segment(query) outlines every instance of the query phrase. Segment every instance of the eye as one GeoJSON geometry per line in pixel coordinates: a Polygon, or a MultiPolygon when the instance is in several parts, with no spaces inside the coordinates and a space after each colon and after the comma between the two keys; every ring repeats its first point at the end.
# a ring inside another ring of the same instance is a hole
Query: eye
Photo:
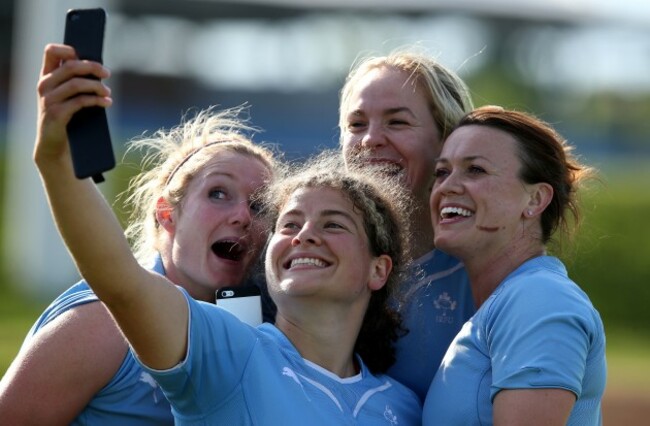
{"type": "Polygon", "coordinates": [[[261,202],[256,201],[252,201],[249,203],[249,207],[252,213],[254,214],[258,214],[262,210],[263,206],[261,202]]]}
{"type": "Polygon", "coordinates": [[[325,223],[324,228],[329,229],[347,229],[345,226],[337,222],[330,221],[325,223]]]}
{"type": "Polygon", "coordinates": [[[434,175],[437,180],[439,179],[443,179],[445,177],[449,175],[449,170],[445,168],[436,168],[434,172],[434,175]]]}
{"type": "Polygon", "coordinates": [[[285,221],[287,222],[280,223],[278,227],[278,228],[282,229],[291,230],[299,229],[299,225],[295,222],[289,221],[285,221]]]}
{"type": "Polygon", "coordinates": [[[389,121],[389,125],[394,126],[404,126],[409,125],[409,122],[405,120],[394,118],[396,119],[392,119],[389,121]]]}
{"type": "Polygon", "coordinates": [[[225,199],[227,195],[225,191],[219,188],[215,188],[210,190],[208,196],[212,199],[225,199]]]}
{"type": "Polygon", "coordinates": [[[351,130],[356,130],[364,128],[366,126],[365,122],[358,120],[352,120],[354,121],[349,121],[347,125],[347,128],[351,130]]]}
{"type": "Polygon", "coordinates": [[[472,165],[468,167],[468,172],[471,174],[481,174],[485,173],[485,169],[482,168],[482,167],[474,165],[472,165]]]}

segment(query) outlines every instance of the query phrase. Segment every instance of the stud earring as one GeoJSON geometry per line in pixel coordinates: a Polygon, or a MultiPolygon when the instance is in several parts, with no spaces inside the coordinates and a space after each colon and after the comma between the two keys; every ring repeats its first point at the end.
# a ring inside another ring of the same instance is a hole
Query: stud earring
{"type": "Polygon", "coordinates": [[[533,215],[531,214],[533,214],[531,210],[527,210],[527,216],[529,216],[529,217],[533,215]]]}

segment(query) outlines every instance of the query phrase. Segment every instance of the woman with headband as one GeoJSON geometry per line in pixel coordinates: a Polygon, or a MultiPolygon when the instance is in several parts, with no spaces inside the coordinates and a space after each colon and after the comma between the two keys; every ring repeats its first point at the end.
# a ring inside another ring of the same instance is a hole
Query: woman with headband
{"type": "MultiPolygon", "coordinates": [[[[142,149],[148,154],[142,164],[149,169],[132,179],[128,201],[132,208],[132,218],[126,232],[140,263],[180,286],[193,298],[214,303],[216,290],[224,286],[238,286],[244,282],[255,267],[268,234],[268,224],[259,218],[253,195],[273,177],[277,166],[271,151],[253,144],[245,134],[250,128],[238,118],[239,109],[219,111],[207,109],[169,131],[160,131],[149,138],[132,141],[130,149],[142,149]]],[[[81,281],[60,295],[40,316],[30,331],[19,353],[0,383],[0,416],[6,424],[153,425],[174,424],[170,406],[157,384],[137,363],[126,341],[107,309],[85,282],[81,281]]],[[[109,72],[98,63],[77,60],[73,48],[61,45],[50,45],[45,48],[43,67],[39,84],[39,113],[70,116],[73,104],[87,105],[91,98],[86,94],[89,84],[99,84],[81,77],[90,74],[106,79],[109,72]]],[[[102,84],[100,96],[93,96],[93,101],[107,107],[111,102],[109,89],[102,84]]],[[[104,260],[109,268],[113,260],[108,255],[104,260]]]]}
{"type": "MultiPolygon", "coordinates": [[[[397,183],[345,169],[339,156],[328,153],[323,160],[275,181],[260,196],[263,216],[275,224],[266,249],[265,271],[269,292],[278,308],[275,324],[249,325],[211,303],[195,299],[167,275],[156,274],[139,264],[114,214],[92,181],[75,179],[67,141],[66,122],[78,106],[76,99],[58,98],[42,80],[38,90],[48,101],[41,103],[34,157],[58,228],[80,272],[115,319],[142,368],[159,384],[171,405],[176,424],[329,425],[333,424],[386,425],[421,425],[421,405],[417,396],[403,385],[383,374],[394,360],[392,347],[400,325],[399,316],[388,305],[389,296],[406,264],[404,208],[409,208],[397,183]]],[[[152,214],[164,229],[176,232],[196,226],[196,222],[217,225],[205,212],[224,204],[225,224],[171,246],[172,255],[207,238],[212,252],[214,244],[229,245],[237,260],[247,255],[247,233],[235,234],[240,227],[255,233],[251,224],[244,226],[243,204],[248,210],[249,200],[231,199],[228,182],[257,164],[245,162],[240,151],[226,151],[194,174],[187,192],[207,199],[178,205],[162,196],[152,214]],[[181,222],[189,210],[194,223],[181,222]]],[[[111,102],[100,81],[90,81],[84,91],[88,104],[104,106],[111,102]]],[[[206,146],[180,158],[181,165],[167,185],[175,185],[181,171],[190,168],[196,156],[213,147],[206,146]]],[[[231,273],[234,265],[208,263],[231,273]]],[[[47,56],[43,76],[49,72],[47,56]]]]}

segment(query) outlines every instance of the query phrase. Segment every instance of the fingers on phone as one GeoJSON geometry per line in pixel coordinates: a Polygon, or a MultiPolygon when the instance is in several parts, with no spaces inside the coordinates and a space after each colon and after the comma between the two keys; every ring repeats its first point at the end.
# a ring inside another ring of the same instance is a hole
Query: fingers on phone
{"type": "Polygon", "coordinates": [[[91,75],[99,79],[105,79],[110,77],[110,70],[97,62],[77,59],[76,53],[72,47],[60,44],[48,44],[45,49],[41,73],[42,77],[57,72],[65,74],[61,77],[64,79],[70,78],[70,75],[86,76],[91,75]]]}
{"type": "Polygon", "coordinates": [[[81,108],[94,106],[107,107],[112,104],[112,99],[109,97],[103,97],[81,94],[70,99],[74,106],[74,110],[76,111],[81,108]]]}
{"type": "Polygon", "coordinates": [[[63,61],[76,59],[76,54],[73,48],[69,46],[61,44],[52,44],[47,44],[44,50],[43,64],[41,74],[45,75],[50,73],[59,67],[63,61]]]}
{"type": "Polygon", "coordinates": [[[109,107],[112,103],[111,89],[99,80],[110,77],[110,71],[100,63],[84,60],[78,60],[72,47],[60,44],[48,44],[45,48],[42,74],[37,87],[38,94],[42,98],[43,106],[47,108],[53,107],[57,104],[68,104],[68,108],[75,111],[84,107],[93,106],[109,107]],[[88,78],[93,75],[96,79],[88,78]]]}
{"type": "Polygon", "coordinates": [[[91,76],[101,80],[110,77],[110,71],[100,63],[91,61],[74,59],[72,60],[68,60],[62,63],[59,70],[55,70],[51,73],[56,73],[61,74],[60,79],[68,79],[76,76],[83,77],[87,77],[91,76]]]}

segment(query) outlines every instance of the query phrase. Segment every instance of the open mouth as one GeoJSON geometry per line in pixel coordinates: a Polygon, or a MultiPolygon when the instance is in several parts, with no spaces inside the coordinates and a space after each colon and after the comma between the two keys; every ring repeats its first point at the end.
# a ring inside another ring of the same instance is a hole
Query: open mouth
{"type": "Polygon", "coordinates": [[[391,176],[393,177],[401,175],[404,170],[403,169],[399,164],[391,163],[385,163],[378,165],[379,171],[385,175],[387,176],[391,176]]]}
{"type": "Polygon", "coordinates": [[[403,165],[396,161],[383,158],[374,157],[368,155],[358,154],[352,161],[352,165],[361,168],[369,166],[379,173],[389,176],[396,176],[404,172],[404,169],[403,165]]]}
{"type": "Polygon", "coordinates": [[[228,260],[237,261],[241,260],[245,254],[245,249],[242,245],[235,241],[223,240],[225,241],[218,241],[212,244],[211,248],[213,252],[217,257],[228,260]]]}
{"type": "Polygon", "coordinates": [[[469,210],[458,207],[446,207],[440,210],[440,217],[443,219],[449,219],[460,216],[465,217],[471,217],[474,213],[469,210]]]}
{"type": "Polygon", "coordinates": [[[329,266],[329,263],[319,259],[315,258],[309,258],[304,257],[300,258],[296,258],[288,261],[284,263],[283,267],[286,269],[290,269],[294,267],[304,265],[317,267],[322,268],[329,266]]]}
{"type": "Polygon", "coordinates": [[[403,168],[401,164],[392,161],[375,159],[370,158],[366,158],[364,163],[372,167],[377,171],[385,175],[390,176],[396,176],[403,172],[403,168]]]}

